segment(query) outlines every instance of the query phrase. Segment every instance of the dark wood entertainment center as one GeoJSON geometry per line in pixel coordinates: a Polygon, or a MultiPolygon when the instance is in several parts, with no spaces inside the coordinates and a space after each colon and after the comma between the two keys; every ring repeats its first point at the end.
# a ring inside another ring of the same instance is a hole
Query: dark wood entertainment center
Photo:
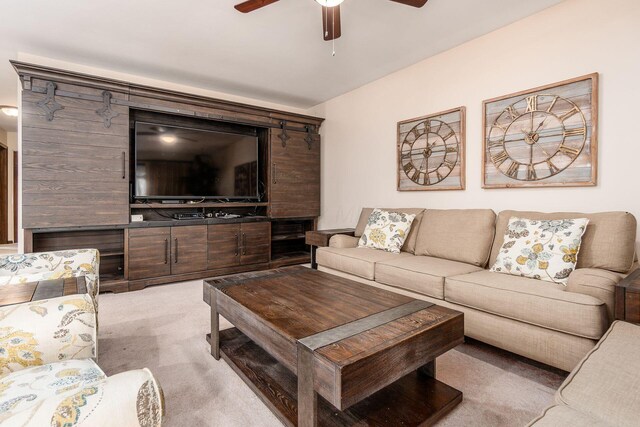
{"type": "Polygon", "coordinates": [[[101,291],[120,292],[141,289],[147,286],[309,262],[309,247],[305,243],[305,232],[315,230],[320,210],[320,118],[144,86],[126,82],[13,61],[22,85],[22,224],[25,234],[25,253],[91,247],[101,252],[100,271],[101,291]],[[259,192],[263,195],[259,201],[194,201],[190,203],[172,204],[132,199],[134,169],[132,129],[135,121],[162,116],[163,122],[222,129],[244,127],[258,135],[259,155],[259,192]],[[197,212],[211,215],[218,212],[239,214],[242,218],[226,219],[213,217],[191,220],[172,220],[170,216],[180,212],[197,212]],[[130,222],[132,214],[143,214],[144,222],[130,222]]]}

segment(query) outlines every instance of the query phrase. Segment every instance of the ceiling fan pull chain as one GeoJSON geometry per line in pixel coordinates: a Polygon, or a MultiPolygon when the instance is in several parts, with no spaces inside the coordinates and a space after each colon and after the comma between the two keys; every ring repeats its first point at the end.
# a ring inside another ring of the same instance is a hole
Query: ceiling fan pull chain
{"type": "MultiPolygon", "coordinates": [[[[334,36],[335,34],[335,10],[332,10],[332,31],[334,31],[334,36]]],[[[335,45],[335,36],[332,40],[332,57],[334,57],[336,56],[335,45]]]]}

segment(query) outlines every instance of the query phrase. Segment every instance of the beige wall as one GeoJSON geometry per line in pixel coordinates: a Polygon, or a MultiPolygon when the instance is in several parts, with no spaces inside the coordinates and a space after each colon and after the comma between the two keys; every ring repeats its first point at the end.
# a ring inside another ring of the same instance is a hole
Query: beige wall
{"type": "Polygon", "coordinates": [[[381,206],[447,208],[539,209],[548,211],[571,210],[585,211],[628,210],[640,218],[640,138],[637,131],[640,94],[640,0],[568,0],[558,5],[433,57],[315,107],[311,113],[327,117],[323,128],[323,175],[321,228],[354,226],[362,206],[381,206]],[[600,72],[599,182],[597,187],[579,188],[482,190],[481,185],[482,119],[482,100],[586,74],[600,72]],[[396,192],[396,123],[401,120],[457,107],[467,106],[467,191],[396,192]]]}

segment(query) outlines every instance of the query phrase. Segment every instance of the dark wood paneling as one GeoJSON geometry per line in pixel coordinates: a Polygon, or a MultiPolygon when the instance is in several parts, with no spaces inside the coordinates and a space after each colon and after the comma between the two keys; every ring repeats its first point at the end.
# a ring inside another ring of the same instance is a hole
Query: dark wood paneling
{"type": "Polygon", "coordinates": [[[282,131],[277,129],[271,129],[270,134],[271,158],[269,175],[270,189],[270,216],[274,218],[315,217],[320,215],[320,135],[310,135],[304,132],[288,131],[289,138],[284,147],[279,137],[282,131]],[[306,141],[307,136],[313,139],[313,143],[309,146],[306,141]]]}
{"type": "Polygon", "coordinates": [[[0,244],[4,244],[8,243],[8,165],[8,149],[2,145],[0,145],[0,244]]]}
{"type": "MultiPolygon", "coordinates": [[[[29,141],[47,143],[59,143],[72,146],[78,146],[101,147],[129,149],[129,138],[118,135],[96,134],[88,134],[79,129],[68,129],[64,130],[56,129],[45,129],[29,127],[27,122],[23,127],[23,141],[29,141]]],[[[28,148],[23,145],[23,149],[28,148]]]]}
{"type": "MultiPolygon", "coordinates": [[[[56,130],[67,131],[70,129],[75,129],[86,134],[90,134],[114,136],[128,137],[129,133],[129,129],[128,125],[118,124],[112,124],[109,128],[105,127],[103,122],[89,121],[84,119],[76,118],[72,119],[59,117],[54,115],[54,120],[50,121],[44,116],[32,114],[23,114],[23,127],[25,122],[29,127],[50,130],[56,130]]],[[[95,104],[97,105],[99,109],[99,104],[95,104]]]]}
{"type": "MultiPolygon", "coordinates": [[[[62,227],[84,225],[116,225],[129,223],[129,140],[128,107],[113,105],[112,109],[119,114],[108,128],[96,111],[103,107],[103,103],[92,100],[56,96],[56,102],[65,108],[55,112],[52,120],[48,121],[44,111],[36,104],[47,95],[24,90],[22,99],[23,163],[22,167],[23,191],[23,228],[62,227]]],[[[96,96],[101,96],[102,90],[64,83],[57,83],[57,90],[96,96]]],[[[114,98],[124,100],[128,95],[120,93],[113,93],[114,98]]],[[[46,87],[46,82],[35,79],[33,83],[40,87],[46,87]]]]}
{"type": "Polygon", "coordinates": [[[214,277],[249,271],[265,270],[269,268],[269,263],[265,264],[262,264],[246,266],[241,265],[237,266],[203,271],[177,275],[169,275],[161,277],[147,279],[135,280],[129,282],[129,290],[139,290],[149,286],[187,281],[214,277]]]}
{"type": "Polygon", "coordinates": [[[19,238],[18,225],[18,207],[20,206],[21,200],[19,196],[19,188],[18,184],[19,170],[19,159],[18,152],[14,150],[13,155],[13,213],[14,237],[13,239],[14,243],[18,243],[19,238]]]}
{"type": "Polygon", "coordinates": [[[33,240],[34,252],[40,252],[55,251],[72,249],[87,248],[94,248],[98,250],[102,256],[109,255],[115,253],[122,253],[124,249],[124,235],[123,230],[96,230],[92,231],[74,231],[62,232],[40,233],[35,234],[33,240]]]}
{"type": "Polygon", "coordinates": [[[172,254],[171,269],[172,274],[180,274],[207,270],[207,226],[203,225],[197,226],[183,226],[171,228],[171,250],[172,254]]]}
{"type": "Polygon", "coordinates": [[[172,263],[171,256],[171,228],[167,227],[159,227],[147,229],[136,229],[134,234],[129,229],[128,250],[128,279],[132,280],[170,275],[172,263]]]}
{"type": "Polygon", "coordinates": [[[208,269],[212,269],[235,266],[239,265],[240,261],[240,224],[222,224],[218,225],[208,225],[208,269]]]}
{"type": "Polygon", "coordinates": [[[23,227],[28,228],[40,228],[65,227],[105,225],[119,225],[128,222],[128,213],[124,213],[125,205],[113,205],[99,206],[91,205],[91,212],[86,212],[88,208],[87,204],[77,205],[68,205],[59,202],[48,206],[48,209],[43,209],[42,206],[23,206],[23,227]]]}
{"type": "Polygon", "coordinates": [[[255,264],[269,262],[270,256],[270,238],[271,224],[268,222],[260,222],[256,223],[245,223],[241,224],[241,264],[255,264]]]}
{"type": "MultiPolygon", "coordinates": [[[[63,157],[56,157],[45,155],[23,155],[24,166],[23,171],[23,180],[28,181],[51,179],[49,180],[69,182],[82,177],[83,180],[97,182],[96,186],[99,190],[101,182],[120,182],[124,188],[128,188],[127,173],[129,163],[126,150],[101,148],[98,158],[87,153],[77,152],[75,156],[63,157]]],[[[128,204],[128,200],[122,200],[121,203],[128,204]]]]}

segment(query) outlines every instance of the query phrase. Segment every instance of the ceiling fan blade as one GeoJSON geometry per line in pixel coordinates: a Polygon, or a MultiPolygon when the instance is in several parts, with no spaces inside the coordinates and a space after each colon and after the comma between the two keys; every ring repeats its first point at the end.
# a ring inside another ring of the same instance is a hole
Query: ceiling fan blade
{"type": "Polygon", "coordinates": [[[341,28],[340,9],[340,5],[332,7],[322,7],[323,32],[324,40],[327,41],[333,40],[339,38],[341,35],[341,28]]]}
{"type": "Polygon", "coordinates": [[[423,7],[427,2],[429,0],[390,0],[392,1],[414,7],[419,8],[423,7]]]}
{"type": "Polygon", "coordinates": [[[279,0],[248,0],[236,5],[235,4],[235,9],[243,13],[248,13],[263,7],[269,5],[278,1],[279,0]]]}

